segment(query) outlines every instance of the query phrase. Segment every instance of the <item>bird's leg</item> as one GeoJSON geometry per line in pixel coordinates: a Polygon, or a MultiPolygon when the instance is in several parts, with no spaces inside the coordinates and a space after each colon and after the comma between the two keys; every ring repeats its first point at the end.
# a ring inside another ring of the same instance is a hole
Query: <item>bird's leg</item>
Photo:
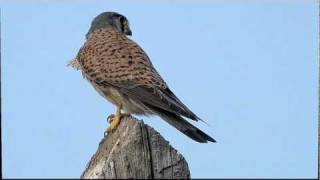
{"type": "Polygon", "coordinates": [[[107,128],[107,132],[109,133],[114,131],[120,123],[121,118],[125,116],[126,116],[130,115],[126,113],[121,113],[121,106],[122,108],[121,104],[119,107],[117,104],[116,109],[116,113],[114,114],[112,114],[108,116],[108,120],[110,124],[111,125],[107,128]]]}

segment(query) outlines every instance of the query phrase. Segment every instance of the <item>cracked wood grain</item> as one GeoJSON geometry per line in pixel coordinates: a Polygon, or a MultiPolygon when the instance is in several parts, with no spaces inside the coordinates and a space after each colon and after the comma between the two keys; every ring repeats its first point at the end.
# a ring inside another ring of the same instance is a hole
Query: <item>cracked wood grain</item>
{"type": "Polygon", "coordinates": [[[185,179],[190,178],[190,174],[187,163],[182,155],[175,150],[162,136],[151,127],[132,117],[125,117],[121,122],[116,131],[104,137],[100,143],[96,153],[92,157],[88,163],[81,177],[87,179],[94,179],[98,178],[113,179],[136,178],[143,179],[185,179]]]}

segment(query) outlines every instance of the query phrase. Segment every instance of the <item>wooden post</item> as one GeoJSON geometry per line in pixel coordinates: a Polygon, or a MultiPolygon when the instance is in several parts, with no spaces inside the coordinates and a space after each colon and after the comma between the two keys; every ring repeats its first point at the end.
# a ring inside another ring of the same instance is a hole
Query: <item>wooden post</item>
{"type": "Polygon", "coordinates": [[[126,178],[153,179],[166,178],[164,179],[175,178],[181,178],[185,179],[190,178],[190,174],[187,163],[182,155],[177,152],[162,136],[151,127],[132,117],[126,117],[121,120],[121,122],[116,131],[104,137],[100,143],[97,151],[91,159],[81,177],[82,178],[108,178],[121,179],[126,178]]]}

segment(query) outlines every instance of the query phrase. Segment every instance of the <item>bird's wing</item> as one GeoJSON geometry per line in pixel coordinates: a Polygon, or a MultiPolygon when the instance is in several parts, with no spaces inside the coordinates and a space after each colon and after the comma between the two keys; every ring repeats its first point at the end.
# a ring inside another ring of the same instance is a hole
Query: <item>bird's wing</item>
{"type": "Polygon", "coordinates": [[[128,39],[124,36],[119,36],[107,41],[99,42],[99,38],[94,41],[87,40],[85,44],[80,50],[76,58],[79,62],[82,71],[90,81],[93,81],[101,86],[114,86],[121,92],[140,104],[141,103],[150,109],[161,117],[167,122],[186,135],[199,142],[205,142],[209,141],[214,142],[216,141],[180,116],[183,116],[196,121],[200,119],[180,101],[168,87],[157,71],[155,69],[145,52],[134,42],[128,39]]]}
{"type": "Polygon", "coordinates": [[[115,41],[110,40],[107,42],[91,42],[90,38],[80,50],[77,57],[82,69],[88,78],[100,85],[111,85],[116,87],[122,92],[135,97],[144,103],[147,103],[151,105],[186,117],[196,121],[200,119],[190,110],[173,94],[159,74],[155,69],[147,55],[138,44],[124,36],[118,36],[113,40],[115,41]]]}
{"type": "Polygon", "coordinates": [[[143,103],[147,107],[153,111],[168,123],[173,126],[187,136],[196,141],[202,143],[206,143],[207,141],[216,142],[214,139],[184,119],[181,115],[187,117],[191,119],[197,120],[198,117],[189,110],[189,111],[182,110],[175,105],[171,104],[170,100],[171,102],[172,97],[164,94],[156,90],[142,86],[140,86],[130,89],[122,89],[121,91],[130,96],[134,100],[143,103]]]}

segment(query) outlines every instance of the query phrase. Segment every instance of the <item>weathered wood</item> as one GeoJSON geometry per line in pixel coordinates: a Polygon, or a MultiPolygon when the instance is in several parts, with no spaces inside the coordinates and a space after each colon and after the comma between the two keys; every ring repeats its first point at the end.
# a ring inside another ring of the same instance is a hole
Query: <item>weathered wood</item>
{"type": "Polygon", "coordinates": [[[140,121],[132,117],[128,117],[121,120],[121,122],[116,131],[105,136],[100,143],[97,151],[91,159],[81,177],[82,178],[115,178],[119,179],[126,178],[137,178],[141,179],[160,178],[184,178],[182,179],[190,178],[190,174],[187,163],[181,154],[180,154],[157,132],[154,129],[140,121]]]}

